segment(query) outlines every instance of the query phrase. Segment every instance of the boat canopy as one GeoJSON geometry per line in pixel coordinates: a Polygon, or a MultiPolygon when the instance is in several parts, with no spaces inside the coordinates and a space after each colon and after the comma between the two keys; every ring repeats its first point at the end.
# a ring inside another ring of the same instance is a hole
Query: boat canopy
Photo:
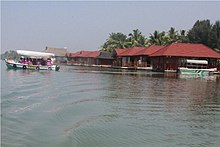
{"type": "Polygon", "coordinates": [[[187,59],[186,61],[187,63],[200,64],[206,64],[207,66],[208,62],[209,61],[203,60],[191,60],[187,59]]]}
{"type": "Polygon", "coordinates": [[[50,53],[39,52],[33,51],[21,50],[17,50],[17,53],[20,55],[28,56],[33,57],[54,57],[55,55],[56,54],[50,53]]]}

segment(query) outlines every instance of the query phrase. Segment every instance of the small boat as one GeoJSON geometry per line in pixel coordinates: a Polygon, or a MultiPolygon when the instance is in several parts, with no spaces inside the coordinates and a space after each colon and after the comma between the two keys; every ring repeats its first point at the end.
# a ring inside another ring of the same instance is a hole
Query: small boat
{"type": "Polygon", "coordinates": [[[207,68],[208,62],[209,61],[203,60],[191,60],[187,59],[186,62],[186,67],[179,67],[179,70],[181,74],[186,74],[201,75],[208,75],[212,74],[217,71],[217,68],[207,68]]]}
{"type": "Polygon", "coordinates": [[[57,65],[53,64],[55,55],[52,53],[48,53],[32,51],[21,50],[17,50],[17,54],[21,56],[19,60],[11,60],[5,59],[5,62],[8,69],[12,69],[35,70],[52,70],[57,71],[61,68],[57,65]]]}

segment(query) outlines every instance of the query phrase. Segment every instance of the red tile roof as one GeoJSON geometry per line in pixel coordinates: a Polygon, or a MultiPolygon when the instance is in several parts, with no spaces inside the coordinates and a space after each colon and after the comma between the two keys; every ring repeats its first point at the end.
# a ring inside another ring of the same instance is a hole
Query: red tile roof
{"type": "Polygon", "coordinates": [[[146,47],[148,48],[143,48],[143,49],[135,53],[135,55],[147,55],[148,56],[163,48],[166,46],[150,45],[152,46],[146,47]]]}
{"type": "Polygon", "coordinates": [[[116,50],[117,56],[135,56],[136,53],[144,49],[146,47],[134,47],[130,48],[122,49],[118,50],[118,53],[116,50]]]}
{"type": "Polygon", "coordinates": [[[70,57],[74,57],[80,54],[80,52],[75,52],[77,53],[72,53],[66,54],[70,57]]]}
{"type": "Polygon", "coordinates": [[[159,50],[165,46],[161,46],[153,45],[149,47],[136,47],[121,49],[117,49],[115,50],[117,54],[117,56],[122,56],[120,57],[125,56],[134,56],[145,55],[149,55],[159,50]]]}
{"type": "Polygon", "coordinates": [[[220,54],[216,52],[210,48],[202,44],[198,44],[180,43],[173,43],[163,48],[149,56],[174,56],[191,57],[196,57],[213,58],[220,58],[220,54]]]}
{"type": "Polygon", "coordinates": [[[116,49],[115,50],[116,54],[119,55],[127,49],[122,49],[118,48],[116,49]]]}
{"type": "Polygon", "coordinates": [[[100,51],[80,51],[75,53],[71,53],[70,52],[69,57],[89,57],[94,58],[99,56],[100,55],[100,51]]]}

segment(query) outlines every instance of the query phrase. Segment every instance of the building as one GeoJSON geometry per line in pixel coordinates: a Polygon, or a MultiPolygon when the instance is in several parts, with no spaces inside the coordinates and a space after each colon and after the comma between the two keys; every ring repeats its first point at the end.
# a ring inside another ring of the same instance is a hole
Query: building
{"type": "Polygon", "coordinates": [[[135,47],[123,49],[115,49],[112,54],[108,52],[102,51],[81,51],[67,54],[68,62],[69,65],[73,65],[96,66],[102,66],[118,68],[135,69],[143,69],[157,71],[168,71],[177,72],[179,68],[185,65],[187,60],[206,60],[208,63],[207,68],[217,68],[220,72],[220,53],[216,52],[210,48],[202,44],[178,43],[173,43],[166,46],[160,46],[154,45],[147,47],[135,47]]]}
{"type": "Polygon", "coordinates": [[[115,49],[114,53],[115,57],[115,66],[120,66],[124,68],[137,69],[152,69],[151,59],[150,55],[164,47],[165,46],[161,46],[153,45],[152,46],[146,47],[137,47],[122,49],[115,49]]]}
{"type": "Polygon", "coordinates": [[[99,56],[96,57],[96,65],[105,65],[112,66],[114,58],[113,60],[113,58],[111,53],[106,51],[101,51],[99,55],[99,56]]]}
{"type": "Polygon", "coordinates": [[[114,65],[119,66],[120,66],[124,68],[135,68],[138,60],[139,60],[135,54],[136,53],[145,47],[132,47],[134,48],[119,49],[115,49],[114,55],[116,56],[116,64],[114,65]]]}
{"type": "Polygon", "coordinates": [[[216,52],[210,48],[202,44],[179,43],[178,43],[173,43],[169,45],[164,47],[161,49],[150,55],[153,68],[154,71],[175,71],[177,72],[179,67],[184,66],[185,62],[187,59],[206,60],[208,61],[208,68],[217,67],[219,71],[220,69],[220,54],[216,52]]]}
{"type": "Polygon", "coordinates": [[[73,53],[69,53],[67,58],[68,60],[68,65],[76,65],[93,66],[97,65],[104,66],[111,66],[113,62],[112,54],[108,52],[102,51],[78,51],[80,52],[73,53]]]}
{"type": "Polygon", "coordinates": [[[56,48],[46,47],[46,49],[42,52],[51,53],[55,54],[56,62],[59,63],[67,63],[67,59],[66,54],[67,56],[68,51],[66,47],[62,48],[56,48]]]}
{"type": "Polygon", "coordinates": [[[68,64],[71,65],[94,65],[95,63],[95,57],[96,57],[100,54],[99,51],[78,51],[80,52],[73,53],[69,53],[68,58],[68,64]]]}

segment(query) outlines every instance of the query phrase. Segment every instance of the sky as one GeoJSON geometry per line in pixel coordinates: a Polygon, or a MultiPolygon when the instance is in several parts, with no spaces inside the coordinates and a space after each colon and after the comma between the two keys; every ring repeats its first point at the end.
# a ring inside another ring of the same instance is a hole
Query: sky
{"type": "Polygon", "coordinates": [[[135,29],[139,29],[145,37],[147,37],[156,30],[160,31],[168,31],[172,26],[177,30],[189,30],[197,20],[209,19],[213,23],[218,20],[220,20],[220,1],[205,2],[205,1],[155,1],[102,1],[25,1],[1,1],[1,52],[3,53],[8,50],[24,49],[27,50],[40,51],[44,50],[46,46],[60,48],[67,47],[69,52],[75,52],[81,50],[99,50],[101,46],[106,40],[111,32],[120,32],[127,35],[135,29]]]}

